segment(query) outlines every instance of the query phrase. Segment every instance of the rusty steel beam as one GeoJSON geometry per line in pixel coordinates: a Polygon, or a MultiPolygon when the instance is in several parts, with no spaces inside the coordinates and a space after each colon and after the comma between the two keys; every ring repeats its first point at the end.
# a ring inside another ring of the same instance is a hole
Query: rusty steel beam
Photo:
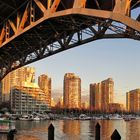
{"type": "Polygon", "coordinates": [[[140,3],[135,0],[96,0],[95,1],[89,0],[29,0],[22,5],[10,16],[2,23],[0,23],[0,61],[1,59],[0,68],[0,80],[8,73],[13,70],[17,68],[36,61],[55,54],[80,45],[83,44],[100,39],[117,38],[129,38],[137,40],[140,40],[140,26],[139,17],[140,13],[138,13],[138,17],[134,20],[131,16],[131,12],[136,8],[140,8],[140,3]]]}

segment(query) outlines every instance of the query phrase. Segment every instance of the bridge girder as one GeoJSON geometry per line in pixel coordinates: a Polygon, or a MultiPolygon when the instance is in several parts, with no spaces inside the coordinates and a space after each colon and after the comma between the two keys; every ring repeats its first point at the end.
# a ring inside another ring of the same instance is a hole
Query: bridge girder
{"type": "MultiPolygon", "coordinates": [[[[136,18],[137,19],[132,19],[131,15],[131,11],[136,8],[139,8],[140,4],[140,1],[136,0],[113,0],[109,1],[97,0],[91,1],[93,0],[29,0],[21,6],[10,16],[0,23],[0,81],[5,76],[11,71],[20,67],[31,63],[44,58],[77,46],[93,41],[100,39],[115,38],[129,38],[137,40],[140,40],[140,12],[136,18]]],[[[9,7],[11,6],[7,4],[9,7]]]]}

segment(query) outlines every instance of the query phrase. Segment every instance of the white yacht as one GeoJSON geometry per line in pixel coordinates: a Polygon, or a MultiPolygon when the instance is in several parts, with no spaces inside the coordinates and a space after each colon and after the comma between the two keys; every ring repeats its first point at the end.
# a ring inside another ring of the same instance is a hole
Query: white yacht
{"type": "Polygon", "coordinates": [[[114,114],[109,116],[109,120],[122,120],[123,118],[118,114],[114,114]]]}
{"type": "Polygon", "coordinates": [[[38,116],[34,116],[36,117],[33,117],[33,121],[40,121],[40,118],[38,116]]]}
{"type": "Polygon", "coordinates": [[[30,120],[30,117],[27,115],[23,115],[18,119],[24,121],[30,120]]]}
{"type": "Polygon", "coordinates": [[[81,114],[79,117],[80,120],[90,120],[93,119],[85,114],[81,114]]]}

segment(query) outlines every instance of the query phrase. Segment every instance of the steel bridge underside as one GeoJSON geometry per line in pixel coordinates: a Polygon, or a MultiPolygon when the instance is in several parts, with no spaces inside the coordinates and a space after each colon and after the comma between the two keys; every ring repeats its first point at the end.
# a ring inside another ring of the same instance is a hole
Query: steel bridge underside
{"type": "MultiPolygon", "coordinates": [[[[88,0],[71,0],[73,3],[67,3],[66,0],[31,0],[24,3],[23,6],[19,6],[20,8],[14,8],[15,13],[9,16],[9,13],[7,13],[6,17],[2,17],[3,22],[0,23],[0,81],[11,71],[23,66],[44,58],[77,46],[93,41],[100,39],[121,38],[128,38],[138,40],[140,40],[140,11],[136,19],[131,19],[131,11],[139,7],[140,5],[139,1],[134,0],[112,0],[112,3],[108,3],[109,7],[100,2],[102,0],[95,0],[94,6],[91,6],[92,3],[87,3],[88,0]],[[124,8],[120,9],[120,6],[124,8]]],[[[2,5],[6,6],[6,2],[2,5]]],[[[8,6],[6,7],[10,7],[10,3],[8,6]]]]}

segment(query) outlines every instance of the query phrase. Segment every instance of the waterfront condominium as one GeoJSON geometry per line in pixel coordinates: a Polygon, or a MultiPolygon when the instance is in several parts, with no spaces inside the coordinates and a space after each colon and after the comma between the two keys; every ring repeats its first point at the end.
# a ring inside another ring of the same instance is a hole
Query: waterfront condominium
{"type": "Polygon", "coordinates": [[[12,87],[17,86],[22,86],[28,84],[26,83],[34,82],[35,80],[35,69],[32,67],[22,67],[20,68],[15,70],[11,72],[3,79],[1,84],[2,86],[1,85],[2,90],[2,94],[1,99],[2,97],[2,102],[9,101],[10,97],[10,91],[12,87]]]}
{"type": "Polygon", "coordinates": [[[51,77],[50,79],[47,75],[43,74],[39,76],[38,79],[38,84],[41,90],[43,90],[47,97],[47,103],[50,108],[51,106],[51,77]]]}
{"type": "Polygon", "coordinates": [[[101,82],[101,89],[102,93],[101,102],[101,110],[104,112],[108,112],[109,108],[109,104],[112,103],[113,103],[114,91],[114,82],[112,78],[109,78],[101,82]]]}
{"type": "Polygon", "coordinates": [[[126,93],[126,107],[128,112],[133,113],[139,113],[140,111],[140,89],[134,89],[136,90],[132,90],[126,93]]]}
{"type": "Polygon", "coordinates": [[[93,84],[90,84],[90,110],[93,111],[100,111],[101,109],[101,84],[99,83],[95,84],[97,83],[93,84]]]}
{"type": "Polygon", "coordinates": [[[9,80],[10,78],[10,84],[12,85],[10,89],[10,104],[11,110],[15,113],[22,114],[26,114],[34,112],[40,112],[47,111],[48,107],[47,101],[47,97],[44,91],[40,89],[40,87],[35,82],[35,69],[30,67],[23,67],[14,71],[14,75],[12,72],[11,74],[9,80]]]}
{"type": "Polygon", "coordinates": [[[66,73],[64,77],[64,85],[63,94],[63,98],[64,108],[71,109],[80,109],[81,107],[81,79],[73,73],[66,73]]]}
{"type": "Polygon", "coordinates": [[[48,106],[46,100],[46,94],[40,89],[36,83],[32,83],[31,85],[31,82],[29,86],[16,86],[11,89],[11,91],[10,106],[13,113],[18,114],[29,114],[35,112],[36,112],[40,113],[48,110],[48,106]]]}
{"type": "Polygon", "coordinates": [[[97,83],[93,84],[90,84],[90,110],[93,111],[97,111],[108,112],[109,110],[109,104],[112,103],[113,103],[114,89],[114,83],[112,78],[109,78],[105,80],[100,83],[96,84],[97,83]]]}

